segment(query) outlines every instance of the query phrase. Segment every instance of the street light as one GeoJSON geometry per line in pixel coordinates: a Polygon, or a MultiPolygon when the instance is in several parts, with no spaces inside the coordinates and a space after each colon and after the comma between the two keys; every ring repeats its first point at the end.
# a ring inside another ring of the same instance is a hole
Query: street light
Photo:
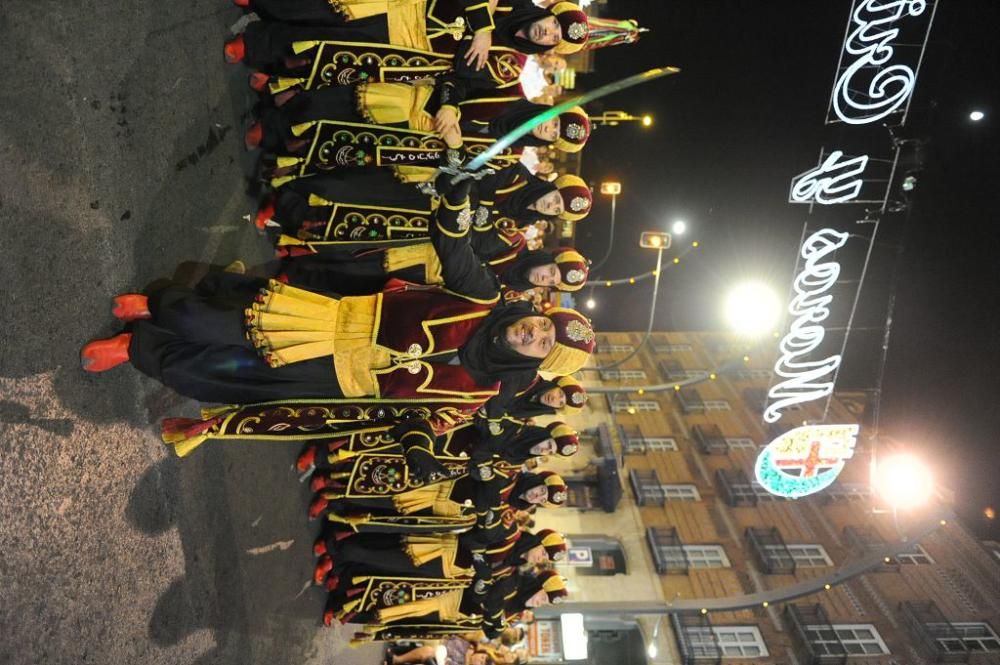
{"type": "Polygon", "coordinates": [[[596,126],[616,126],[623,122],[638,122],[644,127],[652,126],[653,118],[650,114],[645,114],[641,116],[636,116],[620,110],[613,111],[606,111],[598,115],[590,115],[589,118],[592,124],[596,126]]]}
{"type": "Polygon", "coordinates": [[[588,309],[592,310],[595,309],[596,305],[596,301],[591,297],[586,300],[585,305],[588,309]]]}
{"type": "Polygon", "coordinates": [[[930,499],[934,487],[932,475],[927,465],[913,455],[905,454],[896,454],[872,463],[872,485],[876,492],[895,510],[905,510],[921,506],[930,499]]]}
{"type": "Polygon", "coordinates": [[[686,231],[687,226],[685,221],[681,220],[677,220],[673,222],[671,228],[671,232],[675,235],[683,235],[686,231]]]}
{"type": "Polygon", "coordinates": [[[973,110],[969,115],[969,119],[974,122],[978,122],[982,120],[985,116],[984,112],[977,110],[973,110]]]}
{"type": "Polygon", "coordinates": [[[609,181],[600,183],[600,193],[603,195],[611,196],[611,219],[609,227],[609,238],[606,244],[606,250],[604,255],[599,261],[592,263],[589,269],[592,274],[596,274],[596,270],[600,268],[609,259],[613,246],[615,229],[616,209],[616,201],[617,197],[621,192],[621,183],[616,181],[609,181]]]}
{"type": "Polygon", "coordinates": [[[781,312],[781,304],[775,292],[765,284],[758,282],[746,282],[735,287],[727,296],[725,302],[725,315],[730,327],[739,333],[748,336],[758,336],[773,329],[779,320],[781,312]]]}

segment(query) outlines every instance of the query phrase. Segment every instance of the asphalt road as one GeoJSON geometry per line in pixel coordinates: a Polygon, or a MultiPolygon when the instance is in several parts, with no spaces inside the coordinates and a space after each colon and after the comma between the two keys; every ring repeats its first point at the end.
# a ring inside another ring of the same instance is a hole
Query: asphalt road
{"type": "Polygon", "coordinates": [[[173,274],[185,260],[223,265],[238,257],[251,264],[268,258],[268,247],[244,218],[256,204],[245,177],[253,163],[242,149],[243,124],[253,99],[246,85],[246,70],[223,63],[222,42],[241,13],[227,1],[131,2],[5,0],[0,6],[0,39],[5,53],[0,96],[0,221],[2,228],[0,360],[0,663],[144,663],[248,664],[377,663],[379,647],[348,648],[350,629],[323,629],[319,622],[324,596],[311,585],[311,544],[318,528],[304,517],[308,492],[291,467],[298,450],[272,444],[205,445],[186,460],[176,459],[159,441],[156,423],[164,415],[193,415],[198,407],[126,367],[93,377],[78,369],[79,347],[90,339],[116,333],[109,298],[173,274]]]}

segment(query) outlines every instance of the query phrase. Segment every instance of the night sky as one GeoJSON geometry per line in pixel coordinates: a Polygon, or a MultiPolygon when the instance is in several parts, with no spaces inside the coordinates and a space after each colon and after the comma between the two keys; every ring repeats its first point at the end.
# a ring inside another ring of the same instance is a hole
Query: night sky
{"type": "MultiPolygon", "coordinates": [[[[809,216],[807,207],[787,204],[790,178],[816,165],[820,148],[848,146],[880,156],[892,156],[889,132],[877,125],[866,130],[823,125],[851,0],[795,1],[763,0],[611,0],[606,14],[637,19],[652,31],[637,44],[599,51],[596,73],[578,76],[578,88],[587,89],[654,66],[676,65],[683,73],[595,103],[588,111],[617,110],[656,116],[651,130],[629,125],[597,129],[585,152],[583,174],[595,186],[602,180],[621,180],[614,252],[596,277],[617,278],[652,269],[656,255],[636,246],[641,229],[667,230],[672,219],[686,219],[690,232],[674,242],[680,248],[697,239],[702,246],[663,272],[656,328],[662,330],[722,329],[721,303],[728,286],[751,277],[788,289],[804,221],[869,236],[872,228],[853,224],[864,215],[864,206],[830,206],[809,216]]],[[[1000,520],[987,520],[982,511],[988,505],[1000,510],[1000,369],[996,250],[1000,234],[995,228],[1000,178],[997,139],[1000,53],[993,29],[1000,24],[1000,4],[994,0],[941,0],[906,125],[896,133],[902,138],[928,140],[925,148],[906,148],[905,168],[923,164],[907,210],[883,217],[838,385],[839,389],[872,389],[876,384],[884,324],[893,295],[894,311],[881,400],[881,428],[930,460],[942,482],[955,490],[958,507],[967,523],[985,537],[1000,538],[1000,520]],[[976,108],[987,115],[976,124],[967,115],[976,108]]],[[[651,282],[638,286],[593,291],[599,307],[592,313],[599,330],[638,330],[646,328],[651,282]]],[[[579,225],[577,245],[594,258],[605,254],[610,203],[601,198],[589,220],[579,225]]],[[[867,242],[852,241],[838,256],[845,280],[857,279],[867,242]]],[[[838,302],[849,306],[856,284],[838,292],[838,302]]]]}

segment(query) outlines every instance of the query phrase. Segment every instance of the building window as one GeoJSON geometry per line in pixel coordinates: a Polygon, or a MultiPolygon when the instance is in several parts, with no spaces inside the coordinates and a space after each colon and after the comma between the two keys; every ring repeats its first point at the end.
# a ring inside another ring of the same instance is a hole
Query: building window
{"type": "Polygon", "coordinates": [[[634,347],[629,344],[599,344],[596,350],[597,354],[626,353],[630,353],[634,351],[634,347]]]}
{"type": "Polygon", "coordinates": [[[867,501],[872,499],[872,493],[870,487],[863,483],[855,483],[835,482],[824,492],[825,498],[831,501],[847,501],[858,500],[867,501]]]}
{"type": "Polygon", "coordinates": [[[752,438],[744,437],[726,437],[725,440],[726,444],[730,450],[738,450],[742,449],[747,450],[756,450],[756,444],[752,438]]]}
{"type": "Polygon", "coordinates": [[[794,560],[797,567],[815,567],[832,566],[833,562],[828,555],[823,546],[811,544],[787,544],[785,547],[794,560]]]}
{"type": "Polygon", "coordinates": [[[618,400],[612,403],[612,412],[619,413],[657,412],[661,410],[658,401],[649,400],[618,400]]]}
{"type": "Polygon", "coordinates": [[[690,568],[726,568],[730,567],[730,563],[721,545],[682,545],[684,555],[690,568]]]}
{"type": "Polygon", "coordinates": [[[652,505],[663,505],[666,500],[661,488],[662,484],[655,470],[651,469],[643,470],[636,470],[634,469],[629,471],[629,477],[636,499],[637,504],[641,506],[652,505]]]}
{"type": "Polygon", "coordinates": [[[600,376],[602,381],[615,380],[646,380],[647,376],[645,370],[605,370],[600,372],[600,376]]]}
{"type": "Polygon", "coordinates": [[[624,452],[627,454],[634,454],[661,451],[677,451],[678,447],[675,439],[671,437],[629,437],[624,440],[624,452]]]}
{"type": "Polygon", "coordinates": [[[834,624],[832,625],[805,625],[806,636],[812,649],[821,657],[826,656],[840,656],[845,654],[849,656],[862,655],[886,655],[891,653],[873,624],[834,624]]]}
{"type": "Polygon", "coordinates": [[[928,624],[928,628],[941,627],[941,632],[949,637],[936,637],[937,644],[946,652],[982,651],[995,652],[1000,651],[1000,639],[997,634],[987,622],[955,622],[950,624],[954,631],[943,630],[944,626],[939,624],[928,624]]]}
{"type": "Polygon", "coordinates": [[[742,658],[767,657],[769,654],[760,632],[756,626],[693,626],[684,628],[685,637],[692,652],[696,657],[700,654],[707,656],[721,653],[722,658],[742,658]]]}
{"type": "Polygon", "coordinates": [[[675,344],[665,343],[667,344],[658,344],[654,345],[654,352],[658,354],[664,354],[688,352],[692,351],[692,345],[683,343],[675,344]]]}
{"type": "Polygon", "coordinates": [[[707,411],[729,411],[731,408],[729,402],[726,400],[703,400],[704,408],[707,411]]]}
{"type": "Polygon", "coordinates": [[[660,486],[660,490],[666,501],[700,501],[701,498],[696,486],[691,484],[665,484],[660,486]]]}
{"type": "Polygon", "coordinates": [[[895,558],[900,564],[919,565],[928,565],[935,562],[921,545],[916,544],[908,551],[897,554],[895,558]]]}
{"type": "Polygon", "coordinates": [[[752,380],[765,380],[769,381],[773,376],[772,370],[768,369],[759,369],[747,368],[735,372],[735,377],[739,380],[747,381],[752,380]]]}

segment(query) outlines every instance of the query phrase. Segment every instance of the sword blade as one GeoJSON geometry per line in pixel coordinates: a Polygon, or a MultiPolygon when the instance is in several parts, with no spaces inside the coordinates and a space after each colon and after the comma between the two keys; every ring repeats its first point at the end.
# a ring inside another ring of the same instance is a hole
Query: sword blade
{"type": "Polygon", "coordinates": [[[605,85],[545,110],[513,129],[465,166],[465,171],[476,171],[491,159],[542,123],[572,108],[637,85],[678,73],[681,69],[674,67],[658,67],[605,85]]]}

